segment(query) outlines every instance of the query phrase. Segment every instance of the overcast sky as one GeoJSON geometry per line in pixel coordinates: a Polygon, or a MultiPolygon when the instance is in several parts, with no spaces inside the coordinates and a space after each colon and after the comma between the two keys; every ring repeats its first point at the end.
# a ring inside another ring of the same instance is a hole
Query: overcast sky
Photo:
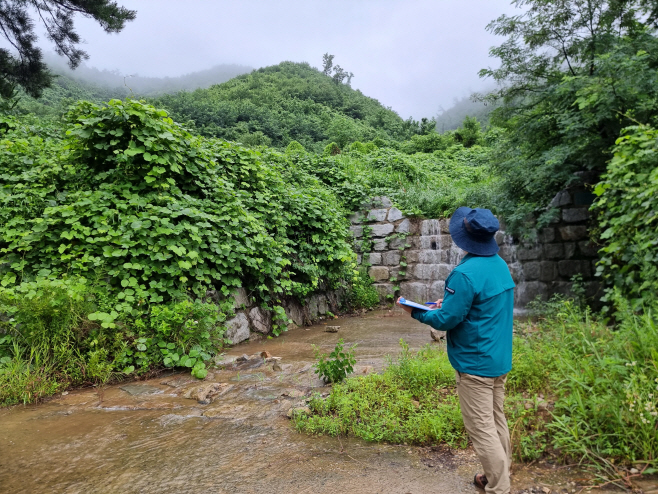
{"type": "Polygon", "coordinates": [[[305,62],[320,68],[325,51],[335,55],[334,63],[355,74],[351,85],[395,110],[404,118],[436,115],[440,107],[448,108],[455,98],[463,97],[487,84],[477,77],[478,70],[497,63],[487,55],[490,47],[501,43],[502,39],[486,33],[485,26],[501,14],[519,12],[505,0],[184,0],[118,0],[119,4],[137,10],[137,18],[118,34],[108,35],[92,21],[79,17],[77,25],[90,57],[89,66],[145,76],[175,76],[208,68],[219,63],[238,63],[256,68],[276,64],[285,60],[305,62]]]}

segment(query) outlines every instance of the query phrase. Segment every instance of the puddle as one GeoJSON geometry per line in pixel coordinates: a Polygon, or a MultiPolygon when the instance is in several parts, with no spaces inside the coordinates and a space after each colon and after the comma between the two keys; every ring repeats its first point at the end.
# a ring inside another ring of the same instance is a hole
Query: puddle
{"type": "MultiPolygon", "coordinates": [[[[324,325],[295,329],[275,339],[250,342],[229,350],[223,360],[233,362],[242,355],[268,354],[281,358],[278,366],[262,361],[255,371],[247,361],[242,369],[213,369],[202,382],[182,373],[141,382],[109,386],[102,390],[79,390],[55,398],[42,405],[0,409],[0,492],[20,493],[242,493],[352,493],[447,494],[479,492],[470,483],[480,468],[472,450],[457,451],[368,443],[352,438],[311,437],[294,432],[286,415],[289,408],[314,392],[329,393],[311,369],[314,359],[313,344],[328,354],[342,337],[348,347],[356,343],[357,371],[362,374],[380,370],[386,365],[386,356],[399,353],[399,338],[404,338],[413,350],[432,342],[428,328],[404,315],[379,310],[364,317],[333,320],[328,324],[341,326],[337,333],[326,333],[324,325]]],[[[540,480],[566,485],[570,473],[560,470],[524,468],[514,476],[514,493],[524,487],[540,485],[540,480]]]]}

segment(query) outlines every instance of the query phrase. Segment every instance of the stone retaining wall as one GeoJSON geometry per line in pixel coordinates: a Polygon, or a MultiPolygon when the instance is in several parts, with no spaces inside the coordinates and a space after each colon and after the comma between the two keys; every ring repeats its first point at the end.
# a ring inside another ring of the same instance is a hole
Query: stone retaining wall
{"type": "MultiPolygon", "coordinates": [[[[383,196],[368,204],[363,212],[351,217],[356,252],[363,251],[364,242],[372,251],[359,253],[359,262],[369,263],[369,273],[375,280],[375,285],[382,301],[391,301],[399,285],[399,295],[421,303],[443,297],[445,278],[462,258],[464,252],[453,244],[448,228],[448,220],[416,220],[407,218],[383,196]]],[[[559,209],[559,219],[540,232],[537,241],[523,244],[501,231],[495,236],[500,248],[499,255],[507,262],[517,287],[515,291],[515,308],[522,309],[538,296],[544,299],[555,293],[569,294],[572,286],[571,279],[576,273],[582,275],[587,295],[595,296],[599,285],[593,279],[598,250],[588,240],[588,207],[592,199],[584,190],[565,190],[558,194],[551,205],[559,209]]]]}

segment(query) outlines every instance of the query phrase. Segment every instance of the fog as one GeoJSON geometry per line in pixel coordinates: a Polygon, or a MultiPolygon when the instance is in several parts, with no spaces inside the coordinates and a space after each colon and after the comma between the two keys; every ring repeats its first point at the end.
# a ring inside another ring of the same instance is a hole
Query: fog
{"type": "MultiPolygon", "coordinates": [[[[118,0],[119,4],[137,10],[137,18],[118,34],[108,35],[92,20],[78,17],[77,26],[89,56],[88,66],[125,75],[137,74],[149,77],[174,77],[224,64],[258,67],[273,65],[285,60],[305,62],[320,68],[325,51],[335,55],[334,63],[355,74],[352,86],[397,111],[403,118],[433,116],[442,108],[450,108],[454,101],[491,84],[478,78],[478,70],[497,63],[487,55],[490,48],[503,40],[485,32],[485,26],[501,14],[519,12],[506,0],[321,0],[243,0],[239,1],[215,0],[118,0]]],[[[53,49],[42,38],[43,49],[53,49]]]]}

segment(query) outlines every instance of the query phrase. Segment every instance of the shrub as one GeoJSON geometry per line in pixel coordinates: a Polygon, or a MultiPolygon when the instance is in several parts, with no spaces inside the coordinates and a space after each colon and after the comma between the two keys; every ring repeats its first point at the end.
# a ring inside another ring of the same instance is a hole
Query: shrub
{"type": "Polygon", "coordinates": [[[340,338],[333,351],[328,355],[320,353],[319,349],[315,347],[315,356],[318,361],[314,366],[315,373],[327,383],[335,383],[342,382],[349,373],[353,372],[353,366],[356,362],[353,352],[355,345],[348,350],[344,350],[343,345],[343,339],[340,338]]]}

